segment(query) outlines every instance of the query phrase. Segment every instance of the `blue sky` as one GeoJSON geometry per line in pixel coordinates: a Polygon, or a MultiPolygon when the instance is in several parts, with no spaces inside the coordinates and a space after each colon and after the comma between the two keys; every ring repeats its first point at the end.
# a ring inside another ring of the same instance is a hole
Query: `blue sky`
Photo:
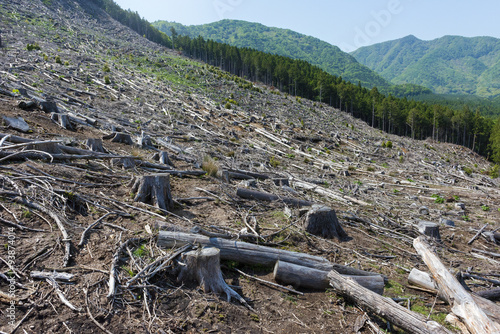
{"type": "Polygon", "coordinates": [[[349,52],[363,46],[400,38],[412,34],[423,40],[430,40],[447,35],[459,35],[468,37],[481,36],[491,36],[500,38],[500,0],[465,1],[461,0],[302,0],[145,0],[115,0],[122,8],[136,11],[143,17],[152,22],[158,20],[173,21],[188,25],[209,23],[224,19],[235,19],[261,23],[268,26],[290,29],[308,35],[314,36],[339,47],[343,50],[349,52]]]}

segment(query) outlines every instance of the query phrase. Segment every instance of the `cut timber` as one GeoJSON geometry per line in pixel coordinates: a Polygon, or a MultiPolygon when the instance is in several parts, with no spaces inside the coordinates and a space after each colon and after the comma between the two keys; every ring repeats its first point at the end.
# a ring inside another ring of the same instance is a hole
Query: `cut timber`
{"type": "Polygon", "coordinates": [[[440,290],[447,300],[451,302],[452,308],[452,312],[460,318],[465,324],[471,333],[481,333],[485,334],[492,333],[500,333],[500,324],[489,318],[486,314],[477,304],[472,297],[462,286],[458,281],[444,266],[439,259],[430,248],[424,237],[419,237],[414,240],[413,246],[421,256],[423,260],[429,268],[440,290]]]}
{"type": "Polygon", "coordinates": [[[182,261],[185,265],[182,268],[178,278],[179,281],[185,282],[194,280],[195,281],[202,286],[203,291],[206,293],[212,292],[218,294],[226,294],[228,303],[232,297],[245,304],[247,304],[242,297],[228,286],[224,280],[220,268],[220,253],[219,249],[210,247],[188,252],[182,255],[182,261]]]}
{"type": "Polygon", "coordinates": [[[439,231],[439,225],[428,221],[420,221],[418,224],[418,228],[420,233],[427,236],[440,242],[442,240],[441,239],[439,231]]]}
{"type": "Polygon", "coordinates": [[[363,308],[367,308],[371,311],[383,317],[395,325],[401,328],[406,332],[410,333],[423,334],[452,333],[436,322],[427,320],[424,316],[411,311],[395,302],[391,299],[381,296],[361,286],[353,280],[345,277],[332,270],[328,275],[330,279],[330,285],[334,288],[335,292],[348,297],[363,308]]]}
{"type": "Polygon", "coordinates": [[[105,151],[103,147],[102,139],[101,139],[90,138],[85,141],[85,144],[91,151],[96,152],[105,153],[105,151]]]}
{"type": "Polygon", "coordinates": [[[223,260],[235,261],[251,265],[260,265],[269,267],[273,267],[278,260],[324,271],[334,270],[344,275],[365,276],[373,276],[377,274],[333,263],[322,257],[264,246],[220,238],[203,236],[198,234],[187,233],[172,231],[159,231],[158,244],[160,247],[169,248],[176,246],[181,246],[189,243],[194,244],[200,244],[206,247],[215,247],[220,249],[220,255],[223,260]]]}
{"type": "MultiPolygon", "coordinates": [[[[475,293],[470,294],[474,300],[479,307],[486,313],[486,315],[498,322],[500,321],[500,306],[490,301],[500,297],[500,289],[496,289],[496,297],[494,290],[490,290],[482,291],[475,293]]],[[[424,288],[430,292],[437,293],[439,298],[451,304],[452,301],[448,300],[446,296],[440,291],[435,281],[431,277],[428,273],[421,271],[417,269],[413,268],[410,273],[408,277],[408,282],[413,285],[424,288]]]]}
{"type": "Polygon", "coordinates": [[[173,202],[170,187],[170,178],[169,174],[153,174],[136,178],[134,183],[132,186],[132,192],[136,194],[134,201],[137,202],[141,202],[153,205],[161,209],[169,211],[173,206],[173,202]]]}
{"type": "Polygon", "coordinates": [[[335,210],[323,205],[316,204],[312,205],[311,209],[307,212],[305,220],[305,231],[315,235],[330,239],[335,238],[342,240],[346,240],[348,237],[347,233],[344,231],[337,218],[335,210]]]}
{"type": "Polygon", "coordinates": [[[313,203],[309,201],[303,200],[287,197],[281,197],[277,195],[272,194],[258,191],[251,190],[243,188],[238,188],[236,193],[239,197],[247,199],[251,199],[265,201],[282,201],[282,202],[290,205],[299,207],[304,206],[311,206],[313,203]]]}
{"type": "MultiPolygon", "coordinates": [[[[323,290],[329,288],[330,286],[328,275],[329,271],[324,271],[282,261],[277,261],[274,268],[273,275],[274,279],[277,281],[287,285],[292,285],[296,288],[300,287],[312,289],[319,289],[323,290]]],[[[353,279],[362,286],[378,294],[382,295],[384,290],[385,283],[383,277],[374,273],[374,276],[355,276],[350,275],[345,276],[353,279]]]]}

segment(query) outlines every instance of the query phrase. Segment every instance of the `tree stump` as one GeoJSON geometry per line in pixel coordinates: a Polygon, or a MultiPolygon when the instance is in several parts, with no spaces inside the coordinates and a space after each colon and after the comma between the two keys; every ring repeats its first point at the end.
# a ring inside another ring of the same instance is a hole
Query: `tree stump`
{"type": "Polygon", "coordinates": [[[439,225],[428,221],[420,221],[418,225],[419,232],[436,240],[440,242],[441,240],[440,234],[439,231],[439,225]]]}
{"type": "Polygon", "coordinates": [[[168,174],[153,174],[136,178],[132,186],[132,192],[136,193],[134,200],[136,202],[141,202],[153,205],[161,209],[169,211],[173,206],[173,202],[171,194],[170,182],[170,178],[168,174]]]}
{"type": "Polygon", "coordinates": [[[182,255],[182,259],[185,264],[178,277],[178,280],[183,282],[194,281],[201,285],[202,289],[206,293],[212,292],[218,294],[225,294],[229,303],[232,297],[246,305],[246,303],[242,297],[228,286],[224,280],[220,268],[220,249],[211,247],[188,252],[182,255]]]}
{"type": "Polygon", "coordinates": [[[85,141],[85,144],[91,151],[96,152],[105,153],[105,151],[103,147],[102,140],[100,139],[96,139],[90,138],[85,141]]]}
{"type": "Polygon", "coordinates": [[[52,113],[51,115],[51,119],[56,123],[60,125],[63,128],[69,130],[73,130],[73,128],[70,122],[68,115],[64,114],[56,113],[52,113]]]}
{"type": "Polygon", "coordinates": [[[135,159],[129,157],[125,157],[123,158],[116,158],[111,160],[111,166],[114,167],[120,167],[126,170],[134,168],[136,165],[135,159]]]}
{"type": "Polygon", "coordinates": [[[161,152],[159,152],[159,162],[162,164],[168,165],[174,167],[173,163],[171,161],[167,152],[163,151],[161,152]]]}
{"type": "Polygon", "coordinates": [[[151,138],[150,136],[145,134],[144,131],[142,131],[140,136],[137,138],[137,142],[139,146],[145,148],[149,147],[153,147],[153,143],[151,138]]]}
{"type": "Polygon", "coordinates": [[[133,141],[130,135],[120,132],[116,132],[118,133],[115,133],[111,140],[111,142],[123,143],[129,145],[133,145],[133,141]]]}
{"type": "Polygon", "coordinates": [[[335,238],[340,240],[344,240],[348,238],[348,234],[344,231],[337,218],[335,211],[327,206],[315,204],[316,205],[312,205],[311,209],[307,212],[305,220],[305,230],[310,233],[319,236],[330,239],[335,238]]]}

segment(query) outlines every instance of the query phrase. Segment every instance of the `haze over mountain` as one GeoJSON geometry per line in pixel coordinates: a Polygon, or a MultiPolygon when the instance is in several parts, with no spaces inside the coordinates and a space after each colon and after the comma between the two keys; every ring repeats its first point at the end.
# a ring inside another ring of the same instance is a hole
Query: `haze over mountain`
{"type": "Polygon", "coordinates": [[[158,21],[152,24],[162,31],[170,35],[172,26],[179,35],[186,35],[193,38],[201,36],[205,39],[209,39],[234,46],[252,48],[257,50],[306,61],[321,68],[331,74],[338,76],[353,83],[360,81],[362,85],[370,88],[374,86],[381,88],[392,86],[389,82],[376,73],[360,63],[352,56],[342,51],[337,47],[313,37],[304,35],[290,30],[270,27],[257,23],[235,20],[223,20],[209,24],[185,26],[181,24],[165,21],[158,21]]]}
{"type": "Polygon", "coordinates": [[[469,94],[484,97],[495,97],[500,95],[500,40],[492,37],[479,37],[469,38],[457,36],[446,36],[430,41],[423,41],[411,35],[404,38],[361,48],[351,54],[360,62],[375,71],[394,84],[410,83],[425,86],[440,94],[469,94]]]}

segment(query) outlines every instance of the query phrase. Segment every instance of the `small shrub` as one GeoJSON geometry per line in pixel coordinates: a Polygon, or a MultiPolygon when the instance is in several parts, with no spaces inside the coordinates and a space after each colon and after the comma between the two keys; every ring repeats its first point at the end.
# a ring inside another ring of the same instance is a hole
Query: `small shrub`
{"type": "Polygon", "coordinates": [[[273,156],[271,157],[269,162],[272,167],[277,168],[280,164],[280,162],[273,156]]]}
{"type": "Polygon", "coordinates": [[[109,76],[105,76],[104,79],[106,85],[107,85],[111,84],[111,80],[109,76]]]}
{"type": "Polygon", "coordinates": [[[435,203],[441,204],[445,202],[445,199],[437,194],[433,194],[431,197],[435,199],[435,203]]]}
{"type": "Polygon", "coordinates": [[[481,208],[483,211],[490,211],[490,207],[486,205],[482,205],[481,208]]]}
{"type": "Polygon", "coordinates": [[[498,178],[500,173],[500,165],[497,164],[492,167],[491,168],[488,172],[489,176],[493,179],[498,178]]]}
{"type": "Polygon", "coordinates": [[[463,167],[462,171],[463,170],[469,177],[473,172],[473,170],[471,168],[467,167],[463,167]]]}
{"type": "Polygon", "coordinates": [[[41,50],[40,45],[39,47],[38,43],[34,43],[36,44],[27,44],[27,47],[26,48],[28,51],[41,50]]]}
{"type": "Polygon", "coordinates": [[[372,166],[369,166],[365,169],[370,172],[374,172],[375,170],[376,169],[372,166]]]}
{"type": "Polygon", "coordinates": [[[107,64],[105,64],[103,68],[103,72],[106,72],[107,73],[111,71],[109,65],[107,64]]]}
{"type": "Polygon", "coordinates": [[[393,148],[393,144],[392,141],[388,141],[385,143],[385,147],[388,148],[393,148]]]}
{"type": "Polygon", "coordinates": [[[205,156],[202,163],[202,170],[203,170],[210,176],[216,176],[219,168],[217,163],[213,158],[209,156],[205,156]]]}
{"type": "Polygon", "coordinates": [[[58,54],[55,58],[55,62],[59,64],[63,64],[62,63],[61,59],[59,55],[58,54]]]}
{"type": "Polygon", "coordinates": [[[227,109],[231,109],[232,105],[231,107],[231,103],[227,102],[225,105],[226,110],[227,109]]]}

